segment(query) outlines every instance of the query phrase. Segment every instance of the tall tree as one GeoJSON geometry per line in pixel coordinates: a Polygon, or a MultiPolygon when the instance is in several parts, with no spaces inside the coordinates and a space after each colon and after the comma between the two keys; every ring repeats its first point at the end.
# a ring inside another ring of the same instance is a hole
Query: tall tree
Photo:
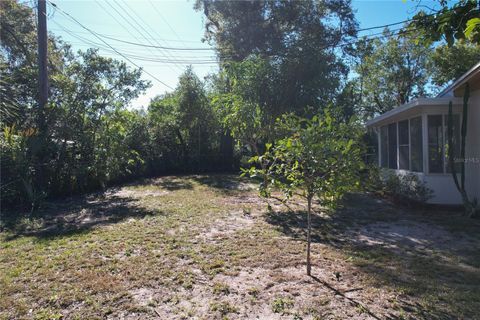
{"type": "Polygon", "coordinates": [[[335,96],[341,80],[346,76],[347,70],[336,54],[342,50],[336,51],[334,47],[351,39],[356,35],[356,23],[349,1],[230,1],[198,0],[195,7],[206,15],[206,27],[205,38],[216,46],[221,63],[221,69],[227,69],[234,63],[254,59],[268,65],[268,72],[256,84],[265,91],[257,103],[263,108],[266,104],[270,110],[275,108],[281,112],[292,111],[303,115],[306,105],[318,109],[332,100],[335,96]]]}
{"type": "Polygon", "coordinates": [[[356,76],[354,81],[346,88],[358,97],[356,101],[358,112],[362,112],[367,118],[387,111],[395,107],[408,102],[413,98],[426,95],[425,87],[428,82],[427,63],[431,50],[430,46],[423,43],[419,43],[407,35],[393,35],[389,30],[385,30],[383,38],[371,41],[363,40],[357,46],[357,61],[354,67],[356,76]]]}
{"type": "Polygon", "coordinates": [[[429,71],[431,75],[433,83],[438,86],[443,86],[454,80],[458,79],[461,76],[477,63],[480,62],[480,44],[474,44],[468,41],[458,40],[453,46],[443,45],[436,47],[429,63],[429,71]]]}
{"type": "Polygon", "coordinates": [[[179,79],[179,83],[174,92],[157,97],[151,101],[148,111],[155,141],[162,142],[162,146],[156,147],[158,156],[162,153],[158,148],[163,148],[164,159],[177,169],[186,171],[197,170],[209,163],[217,147],[217,140],[220,134],[214,113],[208,104],[207,94],[203,83],[189,66],[179,79]]]}
{"type": "Polygon", "coordinates": [[[350,5],[350,1],[340,0],[312,1],[235,1],[198,0],[195,6],[196,10],[203,10],[206,17],[206,24],[205,39],[215,43],[221,59],[241,61],[250,54],[271,55],[284,55],[291,51],[301,51],[312,49],[319,51],[326,46],[334,45],[355,36],[357,27],[350,5]]]}

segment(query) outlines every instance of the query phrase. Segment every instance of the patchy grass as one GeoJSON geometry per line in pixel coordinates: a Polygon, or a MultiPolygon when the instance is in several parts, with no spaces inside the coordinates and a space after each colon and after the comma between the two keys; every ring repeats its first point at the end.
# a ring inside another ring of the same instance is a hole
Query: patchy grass
{"type": "Polygon", "coordinates": [[[275,313],[280,313],[284,314],[288,312],[288,309],[292,308],[294,305],[293,299],[281,297],[278,297],[273,300],[272,305],[272,311],[275,313]]]}
{"type": "Polygon", "coordinates": [[[226,295],[230,294],[230,288],[227,283],[222,283],[216,282],[218,283],[214,283],[213,288],[213,293],[217,295],[226,295]]]}
{"type": "Polygon", "coordinates": [[[417,319],[476,318],[480,309],[480,223],[448,212],[421,212],[395,207],[383,201],[363,195],[351,195],[338,211],[314,215],[313,277],[306,277],[304,262],[306,220],[302,203],[288,207],[271,199],[272,211],[268,211],[266,203],[258,197],[254,185],[234,176],[214,175],[203,176],[164,177],[112,189],[106,192],[46,204],[40,218],[19,220],[0,235],[0,319],[118,319],[187,319],[243,319],[247,318],[274,319],[361,319],[382,318],[417,319]]]}

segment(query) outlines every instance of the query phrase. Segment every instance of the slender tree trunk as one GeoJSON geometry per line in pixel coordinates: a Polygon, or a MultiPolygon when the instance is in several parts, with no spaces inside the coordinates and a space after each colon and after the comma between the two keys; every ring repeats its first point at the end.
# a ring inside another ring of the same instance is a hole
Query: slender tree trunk
{"type": "Polygon", "coordinates": [[[308,202],[307,221],[307,275],[311,277],[311,208],[312,196],[308,196],[307,200],[308,202]]]}
{"type": "Polygon", "coordinates": [[[465,148],[467,131],[468,117],[468,103],[470,90],[469,83],[467,82],[464,94],[462,118],[460,148],[460,159],[462,160],[460,164],[460,175],[461,181],[459,182],[458,180],[456,167],[454,161],[454,151],[453,128],[453,120],[452,101],[449,102],[447,129],[448,143],[448,159],[454,182],[462,197],[463,204],[465,209],[465,214],[469,217],[473,217],[476,213],[477,209],[474,202],[470,201],[466,190],[465,189],[465,148]]]}
{"type": "Polygon", "coordinates": [[[179,128],[176,129],[176,134],[180,142],[182,150],[182,154],[184,163],[184,166],[188,168],[188,154],[187,147],[184,140],[179,128]]]}

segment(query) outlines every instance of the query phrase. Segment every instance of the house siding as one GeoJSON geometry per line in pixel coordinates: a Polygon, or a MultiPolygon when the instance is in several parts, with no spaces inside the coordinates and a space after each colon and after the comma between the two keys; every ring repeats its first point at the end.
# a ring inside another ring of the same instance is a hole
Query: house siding
{"type": "Polygon", "coordinates": [[[469,105],[469,111],[467,128],[466,147],[466,178],[465,185],[467,192],[472,199],[475,198],[480,202],[480,89],[472,93],[469,105]]]}
{"type": "MultiPolygon", "coordinates": [[[[420,105],[415,112],[412,111],[398,114],[387,119],[380,124],[377,128],[379,132],[381,126],[411,118],[420,116],[422,117],[423,143],[423,172],[414,172],[407,170],[383,169],[386,171],[394,172],[399,175],[410,173],[416,174],[433,192],[433,196],[428,202],[434,204],[458,205],[462,204],[462,198],[454,183],[451,173],[429,173],[428,160],[428,144],[427,119],[428,115],[437,115],[441,114],[446,115],[448,112],[448,104],[442,104],[440,105],[420,105]]],[[[480,92],[475,92],[470,102],[466,150],[466,159],[476,159],[480,158],[480,92]]],[[[466,169],[466,188],[471,198],[475,197],[480,200],[479,188],[480,186],[480,163],[471,162],[467,162],[466,169]]],[[[455,104],[453,112],[461,114],[463,107],[459,104],[455,104]]],[[[379,138],[379,157],[381,152],[381,143],[379,138]]],[[[379,166],[381,164],[379,158],[379,166]]]]}
{"type": "MultiPolygon", "coordinates": [[[[435,98],[423,99],[418,99],[387,112],[367,122],[367,127],[372,127],[379,131],[381,127],[392,123],[418,116],[422,116],[423,148],[423,172],[414,172],[434,193],[434,197],[427,202],[437,204],[462,204],[462,198],[455,185],[452,175],[445,170],[441,173],[430,173],[428,149],[428,115],[446,115],[448,111],[448,104],[452,101],[454,106],[453,113],[462,114],[462,96],[465,82],[469,82],[472,89],[469,105],[465,157],[465,187],[470,199],[476,198],[480,204],[480,71],[480,62],[435,98]]],[[[412,172],[405,170],[384,169],[388,171],[393,171],[400,175],[412,172]]],[[[379,138],[379,165],[381,165],[382,144],[379,138]]],[[[397,158],[397,168],[399,167],[397,158]]]]}

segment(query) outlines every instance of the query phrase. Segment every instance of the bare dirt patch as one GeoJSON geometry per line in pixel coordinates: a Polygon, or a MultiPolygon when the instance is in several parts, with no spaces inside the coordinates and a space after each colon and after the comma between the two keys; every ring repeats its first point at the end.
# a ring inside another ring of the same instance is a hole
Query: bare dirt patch
{"type": "Polygon", "coordinates": [[[230,212],[226,218],[217,219],[210,224],[210,228],[202,230],[196,238],[209,242],[214,242],[239,230],[246,228],[253,225],[258,217],[252,216],[250,212],[242,210],[243,211],[238,211],[230,212]]]}
{"type": "Polygon", "coordinates": [[[455,251],[462,250],[477,242],[474,238],[465,235],[454,234],[443,227],[434,225],[434,224],[408,220],[400,220],[392,222],[374,222],[361,227],[359,230],[351,231],[350,234],[352,240],[370,246],[380,246],[398,251],[402,249],[401,247],[406,247],[420,251],[423,250],[442,250],[455,251]]]}
{"type": "Polygon", "coordinates": [[[123,198],[136,198],[153,197],[157,197],[166,195],[170,193],[170,191],[162,190],[141,190],[130,188],[123,188],[119,189],[116,189],[112,190],[107,193],[107,196],[111,196],[123,198]]]}

